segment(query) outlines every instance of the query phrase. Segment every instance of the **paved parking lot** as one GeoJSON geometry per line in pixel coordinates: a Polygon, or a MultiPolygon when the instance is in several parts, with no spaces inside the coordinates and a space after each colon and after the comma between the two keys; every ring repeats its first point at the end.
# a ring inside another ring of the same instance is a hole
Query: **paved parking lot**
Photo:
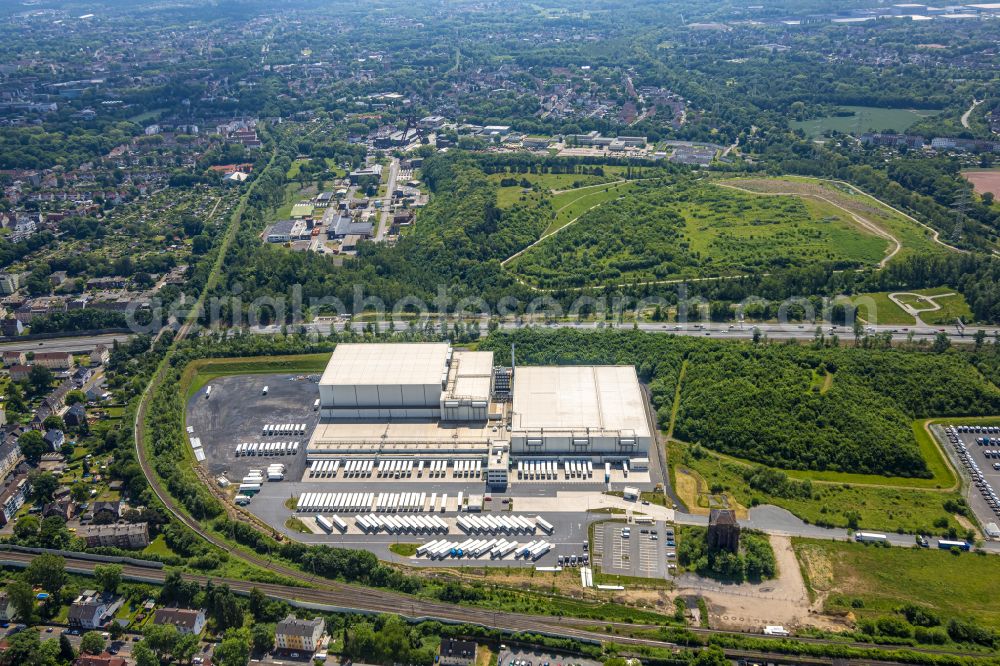
{"type": "Polygon", "coordinates": [[[595,525],[593,551],[594,561],[601,564],[601,571],[606,574],[648,578],[669,578],[667,563],[675,560],[667,560],[667,552],[676,550],[667,546],[666,529],[674,529],[662,522],[657,522],[651,525],[628,524],[620,521],[609,521],[595,525]],[[629,528],[630,536],[624,538],[623,533],[624,528],[629,528]]]}
{"type": "Polygon", "coordinates": [[[952,461],[971,483],[967,495],[967,499],[980,524],[985,526],[989,523],[1000,524],[1000,500],[994,499],[993,495],[1000,496],[1000,425],[991,427],[999,431],[995,432],[971,431],[961,432],[959,427],[950,427],[932,426],[933,432],[952,461]]]}
{"type": "Polygon", "coordinates": [[[194,431],[188,435],[200,438],[206,457],[205,464],[213,476],[225,473],[231,481],[238,482],[249,469],[266,467],[269,462],[281,462],[287,466],[286,478],[301,478],[305,468],[305,447],[318,420],[319,413],[313,410],[313,404],[318,395],[318,375],[267,374],[230,376],[213,379],[208,383],[212,388],[210,397],[206,398],[206,386],[188,400],[186,422],[194,431]],[[298,456],[252,457],[235,457],[235,447],[239,442],[300,441],[298,456]],[[268,423],[306,423],[306,434],[275,437],[262,437],[261,428],[268,423]],[[264,386],[268,386],[268,395],[262,395],[264,386]]]}

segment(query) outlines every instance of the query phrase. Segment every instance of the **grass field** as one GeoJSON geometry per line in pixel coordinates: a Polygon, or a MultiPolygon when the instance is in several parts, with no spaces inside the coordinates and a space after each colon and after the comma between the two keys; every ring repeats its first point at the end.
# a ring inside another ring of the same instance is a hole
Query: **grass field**
{"type": "Polygon", "coordinates": [[[627,193],[634,184],[618,182],[601,187],[592,187],[576,191],[566,191],[551,197],[551,204],[557,215],[543,233],[543,237],[560,229],[579,217],[592,208],[598,207],[627,193]]]}
{"type": "Polygon", "coordinates": [[[756,192],[794,194],[800,197],[816,200],[823,199],[857,216],[894,237],[902,247],[894,258],[915,254],[939,253],[948,252],[948,248],[934,241],[931,231],[900,214],[876,199],[866,196],[838,183],[806,177],[792,176],[783,176],[772,178],[743,178],[727,180],[723,183],[756,192]]]}
{"type": "Polygon", "coordinates": [[[709,216],[696,201],[682,209],[692,250],[707,256],[719,257],[720,262],[731,261],[740,254],[752,253],[769,254],[776,244],[783,245],[791,254],[791,259],[838,261],[860,265],[875,264],[886,254],[887,241],[857,227],[843,211],[824,201],[791,197],[776,197],[774,202],[793,206],[800,201],[804,208],[787,225],[767,224],[765,202],[746,194],[742,200],[745,206],[738,220],[729,220],[724,225],[705,223],[709,216]]]}
{"type": "Polygon", "coordinates": [[[853,106],[845,106],[840,108],[852,115],[836,115],[801,121],[791,122],[792,129],[801,129],[809,137],[819,137],[830,131],[858,134],[871,130],[878,131],[893,131],[902,132],[921,119],[936,115],[940,111],[896,108],[884,108],[853,106]]]}
{"type": "Polygon", "coordinates": [[[823,599],[826,610],[842,613],[851,612],[857,616],[878,616],[890,613],[903,603],[914,602],[929,607],[945,617],[954,616],[972,619],[996,629],[1000,629],[1000,596],[996,595],[998,563],[996,556],[983,556],[971,553],[957,555],[934,549],[873,547],[860,544],[793,538],[793,546],[811,594],[823,599]],[[861,603],[850,603],[857,598],[861,603]]]}
{"type": "Polygon", "coordinates": [[[584,187],[608,182],[617,178],[616,176],[600,176],[588,174],[519,174],[499,173],[488,176],[488,180],[498,186],[497,205],[502,208],[510,207],[519,201],[522,196],[532,200],[538,200],[545,196],[551,196],[551,191],[556,191],[584,187]],[[534,192],[530,194],[523,194],[524,184],[520,181],[527,181],[531,186],[540,188],[543,192],[534,192]],[[501,181],[505,179],[513,179],[518,181],[516,185],[506,186],[500,186],[501,181]]]}
{"type": "Polygon", "coordinates": [[[899,252],[943,250],[925,239],[922,227],[884,207],[818,181],[777,178],[751,178],[709,182],[682,179],[641,181],[569,191],[550,197],[556,214],[542,238],[578,219],[577,223],[527,250],[508,265],[528,283],[545,288],[615,284],[627,281],[649,281],[766,272],[783,266],[831,263],[844,269],[875,265],[899,252]],[[612,207],[600,205],[621,197],[612,207]]]}
{"type": "Polygon", "coordinates": [[[266,356],[247,358],[204,359],[195,361],[188,365],[181,382],[182,387],[186,387],[185,395],[188,399],[214,378],[228,375],[282,373],[314,373],[323,371],[330,355],[326,353],[284,356],[266,356]]]}
{"type": "MultiPolygon", "coordinates": [[[[843,295],[836,300],[840,303],[852,303],[857,309],[858,316],[866,323],[885,325],[896,325],[906,327],[915,325],[915,318],[905,311],[888,297],[889,292],[869,292],[848,297],[843,295]]],[[[957,318],[961,317],[965,323],[973,321],[971,309],[963,296],[952,289],[945,287],[930,289],[908,290],[908,292],[920,295],[935,296],[942,294],[953,294],[939,298],[935,298],[935,302],[942,307],[938,310],[920,313],[921,320],[928,324],[954,324],[957,318]]],[[[899,300],[918,309],[931,307],[928,301],[907,296],[900,296],[899,300]]]]}

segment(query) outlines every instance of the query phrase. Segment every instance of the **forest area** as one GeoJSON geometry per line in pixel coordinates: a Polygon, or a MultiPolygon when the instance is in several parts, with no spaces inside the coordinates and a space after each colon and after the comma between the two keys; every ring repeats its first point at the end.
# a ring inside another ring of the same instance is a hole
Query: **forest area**
{"type": "Polygon", "coordinates": [[[1000,347],[992,342],[975,351],[952,349],[941,353],[896,349],[840,348],[761,343],[716,341],[680,336],[645,334],[639,331],[607,330],[600,332],[525,330],[514,333],[494,332],[480,347],[493,350],[501,362],[508,362],[511,342],[516,344],[519,364],[635,364],[641,380],[648,384],[661,429],[669,425],[681,366],[685,367],[674,431],[676,438],[746,460],[786,469],[839,471],[906,477],[927,477],[930,473],[910,430],[913,419],[953,415],[986,415],[1000,412],[1000,389],[976,368],[995,363],[1000,347]]]}

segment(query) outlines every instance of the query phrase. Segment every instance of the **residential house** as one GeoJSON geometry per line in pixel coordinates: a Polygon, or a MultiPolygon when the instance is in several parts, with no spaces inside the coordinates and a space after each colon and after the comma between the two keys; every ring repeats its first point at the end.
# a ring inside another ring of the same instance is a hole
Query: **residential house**
{"type": "Polygon", "coordinates": [[[31,487],[26,474],[20,474],[11,481],[0,494],[0,511],[2,511],[2,518],[0,518],[0,526],[6,525],[16,514],[17,512],[24,504],[31,487]]]}
{"type": "Polygon", "coordinates": [[[104,345],[98,345],[90,352],[90,362],[92,366],[100,366],[105,364],[109,361],[110,355],[108,348],[104,345]]]}
{"type": "Polygon", "coordinates": [[[30,374],[31,366],[18,364],[10,367],[8,371],[12,381],[18,382],[27,380],[30,374]]]}
{"type": "Polygon", "coordinates": [[[24,284],[23,273],[2,273],[0,276],[0,293],[7,295],[15,293],[24,284]]]}
{"type": "Polygon", "coordinates": [[[23,322],[15,318],[4,318],[0,323],[0,334],[7,337],[13,337],[21,335],[24,330],[23,322]]]}
{"type": "Polygon", "coordinates": [[[76,385],[76,386],[81,388],[93,377],[93,370],[88,367],[78,366],[73,372],[71,378],[76,385]]]}
{"type": "Polygon", "coordinates": [[[75,510],[75,506],[69,498],[63,498],[49,503],[44,506],[42,513],[43,518],[57,516],[66,521],[70,520],[74,516],[75,510]]]}
{"type": "Polygon", "coordinates": [[[23,459],[23,455],[20,446],[15,438],[5,438],[4,442],[0,444],[0,480],[5,479],[20,463],[23,459]]]}
{"type": "Polygon", "coordinates": [[[72,663],[72,666],[128,666],[128,661],[123,657],[106,653],[98,655],[88,655],[84,654],[75,659],[72,663]]]}
{"type": "Polygon", "coordinates": [[[6,592],[7,591],[0,591],[0,621],[4,622],[8,622],[14,618],[16,611],[11,602],[6,592]]]}
{"type": "Polygon", "coordinates": [[[106,391],[103,387],[97,386],[92,386],[85,391],[86,399],[87,397],[88,402],[97,402],[103,399],[106,391]]]}
{"type": "Polygon", "coordinates": [[[100,522],[116,522],[121,516],[121,503],[117,501],[98,501],[93,504],[92,509],[92,513],[95,521],[100,522]]]}
{"type": "Polygon", "coordinates": [[[147,523],[126,523],[118,524],[92,525],[79,528],[77,535],[85,540],[88,547],[110,547],[133,550],[144,548],[150,543],[147,523]]]}
{"type": "Polygon", "coordinates": [[[36,352],[32,361],[34,364],[41,365],[53,370],[63,370],[72,368],[74,365],[74,360],[73,355],[69,352],[36,352]]]}
{"type": "Polygon", "coordinates": [[[283,620],[277,623],[275,630],[275,644],[278,649],[291,650],[299,650],[307,652],[314,652],[317,648],[324,631],[325,625],[323,619],[318,617],[311,620],[301,620],[290,614],[283,620]]]}
{"type": "Polygon", "coordinates": [[[27,365],[27,357],[25,352],[21,351],[4,351],[2,357],[4,366],[9,367],[15,365],[27,365]]]}
{"type": "Polygon", "coordinates": [[[102,595],[93,590],[86,590],[72,602],[69,610],[68,623],[71,627],[77,627],[85,629],[94,629],[104,626],[105,618],[109,613],[109,601],[102,595]]]}
{"type": "Polygon", "coordinates": [[[197,610],[177,608],[162,608],[155,611],[153,622],[157,625],[171,625],[177,628],[178,633],[200,635],[205,625],[206,620],[204,611],[197,609],[197,610]]]}
{"type": "Polygon", "coordinates": [[[65,435],[60,429],[49,429],[44,436],[44,440],[49,444],[53,451],[59,451],[65,443],[65,435]]]}
{"type": "Polygon", "coordinates": [[[470,666],[476,662],[477,646],[475,642],[446,638],[442,638],[440,646],[438,663],[442,666],[470,666]]]}
{"type": "Polygon", "coordinates": [[[81,403],[76,403],[70,407],[66,413],[63,416],[64,421],[67,426],[76,428],[81,426],[87,422],[87,415],[85,406],[81,403]]]}

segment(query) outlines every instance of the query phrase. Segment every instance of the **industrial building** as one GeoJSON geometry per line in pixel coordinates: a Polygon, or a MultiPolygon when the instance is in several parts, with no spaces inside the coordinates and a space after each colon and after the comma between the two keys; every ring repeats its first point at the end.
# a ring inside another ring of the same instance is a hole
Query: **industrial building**
{"type": "Polygon", "coordinates": [[[306,449],[310,461],[352,458],[383,459],[389,456],[415,457],[424,460],[479,460],[489,485],[505,485],[518,458],[604,462],[645,462],[653,433],[636,373],[633,366],[495,366],[492,352],[454,350],[448,343],[402,343],[394,344],[341,344],[336,348],[319,382],[320,418],[306,449]]]}

